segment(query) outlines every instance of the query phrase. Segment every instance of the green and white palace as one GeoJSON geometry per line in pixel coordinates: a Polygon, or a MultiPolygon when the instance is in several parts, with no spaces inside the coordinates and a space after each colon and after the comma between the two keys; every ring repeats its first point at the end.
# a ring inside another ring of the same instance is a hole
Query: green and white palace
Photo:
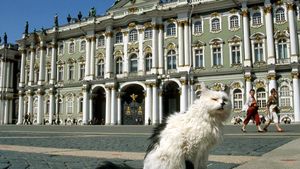
{"type": "MultiPolygon", "coordinates": [[[[288,0],[271,1],[267,0],[130,0],[119,0],[103,15],[97,15],[95,9],[91,9],[89,16],[68,17],[68,23],[64,25],[58,25],[58,20],[63,18],[55,16],[54,27],[30,32],[26,29],[22,39],[17,41],[20,59],[19,64],[18,82],[15,97],[1,97],[1,115],[0,120],[1,124],[24,124],[25,118],[34,124],[42,125],[65,124],[140,125],[151,125],[161,123],[163,118],[173,112],[185,112],[201,91],[200,83],[204,82],[209,88],[216,90],[224,90],[229,93],[232,101],[232,118],[239,116],[243,119],[242,109],[250,89],[255,89],[260,114],[264,116],[267,99],[272,88],[278,89],[281,122],[300,122],[299,58],[300,22],[300,1],[288,0]]],[[[3,71],[4,67],[8,62],[1,58],[1,78],[6,80],[11,78],[9,71],[3,71]]],[[[10,91],[10,85],[1,83],[1,96],[10,91]]]]}

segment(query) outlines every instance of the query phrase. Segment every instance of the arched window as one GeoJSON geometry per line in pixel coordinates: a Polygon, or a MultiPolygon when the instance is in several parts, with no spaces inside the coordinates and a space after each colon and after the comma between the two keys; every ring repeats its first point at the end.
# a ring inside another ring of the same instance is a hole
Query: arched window
{"type": "Polygon", "coordinates": [[[74,53],[75,49],[75,43],[73,42],[72,41],[69,45],[69,53],[74,53]]]}
{"type": "Polygon", "coordinates": [[[104,60],[102,59],[100,59],[97,64],[97,77],[104,77],[104,60]]]}
{"type": "Polygon", "coordinates": [[[118,32],[116,35],[116,41],[115,39],[116,43],[122,43],[123,41],[123,36],[122,32],[118,32]]]}
{"type": "Polygon", "coordinates": [[[137,72],[138,68],[138,59],[136,54],[133,54],[130,58],[130,72],[135,73],[137,72]]]}
{"type": "Polygon", "coordinates": [[[129,36],[129,42],[133,42],[138,40],[138,34],[136,29],[134,29],[130,31],[129,36]]]}
{"type": "Polygon", "coordinates": [[[167,27],[167,36],[176,36],[176,25],[174,23],[170,23],[167,27]]]}
{"type": "Polygon", "coordinates": [[[98,39],[98,47],[102,47],[105,46],[105,38],[102,34],[98,39]]]}
{"type": "Polygon", "coordinates": [[[85,51],[86,49],[86,41],[84,40],[85,41],[81,41],[80,47],[80,51],[85,51]]]}
{"type": "Polygon", "coordinates": [[[145,65],[146,71],[151,71],[152,65],[152,55],[153,54],[150,53],[146,54],[145,58],[145,62],[146,66],[145,65]]]}
{"type": "Polygon", "coordinates": [[[266,98],[266,93],[264,88],[260,88],[256,90],[258,91],[256,93],[257,97],[257,103],[259,108],[262,109],[266,107],[266,101],[267,103],[266,98]]]}
{"type": "Polygon", "coordinates": [[[242,101],[243,97],[242,92],[240,89],[235,89],[233,93],[233,98],[234,102],[233,100],[234,104],[234,109],[242,109],[242,105],[243,105],[242,101]]]}
{"type": "Polygon", "coordinates": [[[238,16],[234,15],[235,16],[231,16],[230,19],[230,29],[238,28],[239,26],[239,21],[238,16]]]}
{"type": "Polygon", "coordinates": [[[278,8],[275,13],[275,18],[276,22],[284,22],[286,20],[285,17],[285,10],[282,8],[278,8]]]}
{"type": "Polygon", "coordinates": [[[198,21],[194,23],[194,33],[197,34],[202,33],[202,22],[200,21],[198,21]]]}
{"type": "Polygon", "coordinates": [[[277,45],[278,49],[278,59],[284,62],[284,60],[288,58],[287,49],[287,43],[286,39],[279,39],[278,42],[278,47],[277,45]]]}
{"type": "Polygon", "coordinates": [[[144,32],[144,37],[145,41],[147,39],[152,39],[152,28],[146,28],[144,32]]]}
{"type": "Polygon", "coordinates": [[[118,57],[116,60],[116,74],[122,74],[123,72],[123,62],[122,57],[118,57]]]}
{"type": "Polygon", "coordinates": [[[261,25],[262,21],[261,17],[261,13],[259,12],[257,12],[253,14],[252,17],[252,25],[254,26],[261,25]]]}
{"type": "Polygon", "coordinates": [[[280,96],[279,94],[280,102],[280,107],[290,107],[291,105],[291,101],[292,99],[290,90],[288,86],[284,86],[280,87],[280,96]]]}
{"type": "Polygon", "coordinates": [[[261,42],[255,42],[254,45],[254,56],[255,62],[260,62],[264,61],[264,56],[263,43],[261,42]]]}
{"type": "Polygon", "coordinates": [[[169,70],[176,69],[176,52],[174,50],[170,50],[167,54],[167,69],[169,70]]]}
{"type": "Polygon", "coordinates": [[[73,99],[74,98],[71,97],[67,98],[66,103],[66,107],[67,105],[66,110],[68,114],[72,114],[73,112],[73,99]]]}
{"type": "Polygon", "coordinates": [[[215,18],[211,20],[211,31],[219,31],[221,29],[220,26],[220,22],[219,18],[215,18]]]}

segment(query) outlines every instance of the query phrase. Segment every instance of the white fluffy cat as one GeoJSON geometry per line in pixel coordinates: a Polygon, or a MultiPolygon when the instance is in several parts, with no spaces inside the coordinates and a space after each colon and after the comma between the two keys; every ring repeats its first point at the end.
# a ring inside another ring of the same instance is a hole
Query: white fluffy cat
{"type": "MultiPolygon", "coordinates": [[[[150,138],[151,142],[147,150],[147,153],[144,160],[144,169],[207,169],[207,164],[209,152],[212,147],[222,140],[223,133],[222,132],[223,122],[229,117],[231,109],[230,103],[227,94],[221,91],[213,91],[208,89],[202,84],[202,91],[199,99],[196,100],[185,113],[176,113],[166,118],[163,123],[157,126],[150,138]]],[[[126,167],[118,167],[121,168],[128,168],[126,167]]],[[[105,167],[101,168],[98,169],[105,169],[105,167]]]]}

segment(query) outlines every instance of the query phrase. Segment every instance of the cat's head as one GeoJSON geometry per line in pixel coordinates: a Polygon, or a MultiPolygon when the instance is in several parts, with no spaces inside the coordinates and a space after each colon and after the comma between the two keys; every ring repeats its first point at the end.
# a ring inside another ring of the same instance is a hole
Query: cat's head
{"type": "Polygon", "coordinates": [[[203,108],[204,107],[206,109],[210,116],[217,118],[222,121],[224,121],[229,117],[231,110],[231,103],[228,96],[226,92],[222,91],[215,91],[205,88],[207,87],[203,84],[202,83],[201,88],[202,90],[200,96],[199,101],[203,108]]]}

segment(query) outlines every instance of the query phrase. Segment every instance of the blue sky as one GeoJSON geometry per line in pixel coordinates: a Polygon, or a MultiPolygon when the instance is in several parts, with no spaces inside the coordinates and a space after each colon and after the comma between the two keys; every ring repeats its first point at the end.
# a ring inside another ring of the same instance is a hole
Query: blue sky
{"type": "Polygon", "coordinates": [[[29,23],[29,32],[32,32],[35,27],[38,31],[43,27],[48,28],[53,26],[53,19],[55,14],[57,13],[59,17],[59,24],[66,24],[67,20],[66,18],[69,13],[73,17],[77,17],[78,12],[81,11],[83,16],[87,16],[90,8],[95,7],[97,12],[97,15],[104,14],[107,9],[112,6],[115,0],[1,0],[0,5],[0,35],[3,41],[3,36],[4,32],[7,32],[8,38],[8,43],[15,43],[16,40],[21,39],[24,29],[26,21],[30,22],[29,23]]]}

